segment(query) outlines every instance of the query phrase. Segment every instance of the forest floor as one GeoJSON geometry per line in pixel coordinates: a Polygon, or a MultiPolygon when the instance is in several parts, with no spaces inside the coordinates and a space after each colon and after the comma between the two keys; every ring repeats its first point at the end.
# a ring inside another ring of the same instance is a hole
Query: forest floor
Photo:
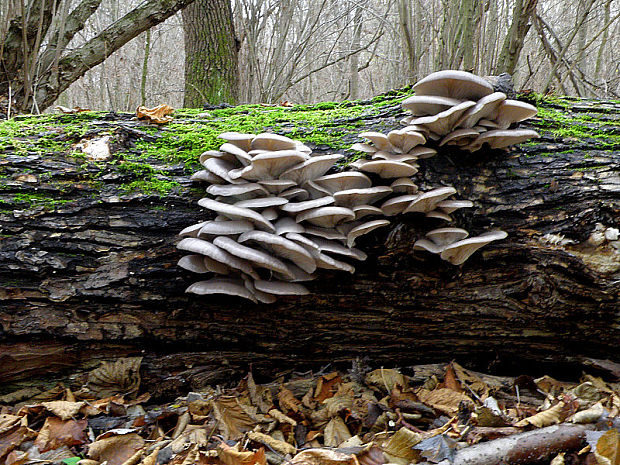
{"type": "Polygon", "coordinates": [[[155,401],[140,384],[140,358],[126,358],[102,363],[97,369],[70,377],[65,383],[20,389],[0,397],[0,462],[8,465],[46,463],[96,465],[162,464],[259,465],[370,465],[424,463],[491,464],[495,463],[618,464],[620,459],[620,365],[602,362],[596,371],[607,379],[585,373],[578,382],[564,382],[545,376],[535,379],[525,374],[516,378],[493,376],[467,370],[456,363],[414,366],[401,369],[372,369],[357,359],[348,371],[336,371],[328,367],[316,372],[297,373],[291,369],[273,379],[258,383],[251,374],[226,386],[211,386],[165,403],[155,401]]]}

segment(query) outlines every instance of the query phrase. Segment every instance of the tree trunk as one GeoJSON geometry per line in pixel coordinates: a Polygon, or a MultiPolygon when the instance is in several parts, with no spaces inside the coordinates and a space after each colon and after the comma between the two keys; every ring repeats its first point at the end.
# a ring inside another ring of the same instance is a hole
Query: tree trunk
{"type": "Polygon", "coordinates": [[[538,0],[516,0],[511,23],[508,33],[506,37],[494,72],[498,74],[505,72],[514,75],[523,46],[531,25],[530,20],[536,11],[538,0]]]}
{"type": "MultiPolygon", "coordinates": [[[[401,365],[456,359],[470,367],[505,369],[525,366],[529,373],[580,362],[586,357],[616,359],[620,330],[620,260],[616,241],[600,237],[605,228],[618,227],[620,188],[617,121],[620,106],[589,101],[562,101],[559,115],[588,113],[593,118],[586,125],[595,137],[560,137],[551,130],[584,131],[582,122],[553,118],[553,104],[535,122],[543,138],[507,152],[484,152],[469,156],[453,150],[423,161],[416,181],[422,186],[454,185],[460,198],[470,198],[476,206],[457,216],[457,224],[476,234],[493,226],[509,232],[508,239],[484,248],[458,268],[412,248],[413,241],[435,224],[419,227],[411,217],[395,217],[390,227],[360,238],[358,244],[370,257],[356,266],[356,273],[324,272],[309,284],[310,296],[281,298],[273,305],[256,305],[234,297],[188,295],[183,290],[198,278],[175,265],[182,254],[174,248],[179,230],[207,218],[197,203],[205,188],[192,189],[183,166],[170,166],[160,159],[152,162],[167,180],[180,181],[183,189],[163,198],[123,190],[127,181],[116,163],[83,164],[83,160],[53,154],[24,156],[7,149],[0,157],[0,174],[5,176],[0,194],[0,377],[4,383],[88,365],[101,358],[143,353],[148,381],[158,394],[198,388],[210,382],[223,381],[252,367],[257,374],[365,357],[380,365],[401,365]],[[50,203],[34,208],[23,205],[24,195],[51,197],[50,203]],[[88,173],[97,175],[96,184],[84,181],[88,173]]],[[[399,106],[382,108],[381,117],[345,118],[334,122],[334,128],[349,142],[362,131],[394,129],[404,115],[399,106]]],[[[131,139],[137,132],[128,121],[100,121],[95,127],[131,139]]],[[[305,127],[298,138],[311,137],[315,128],[305,127]]],[[[321,145],[323,152],[337,151],[321,145]]]]}
{"type": "Polygon", "coordinates": [[[205,104],[234,103],[238,100],[238,46],[233,25],[233,20],[230,0],[197,0],[182,11],[185,48],[185,84],[184,107],[189,108],[201,107],[205,104]]]}

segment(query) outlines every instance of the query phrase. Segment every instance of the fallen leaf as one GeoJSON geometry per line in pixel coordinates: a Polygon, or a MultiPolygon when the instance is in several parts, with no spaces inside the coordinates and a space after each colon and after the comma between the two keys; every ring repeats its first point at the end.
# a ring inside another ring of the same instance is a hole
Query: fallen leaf
{"type": "Polygon", "coordinates": [[[344,442],[352,437],[351,433],[344,422],[341,417],[337,416],[332,418],[326,426],[324,432],[324,445],[328,447],[338,447],[344,442]]]}
{"type": "Polygon", "coordinates": [[[140,376],[139,371],[142,357],[131,357],[129,358],[120,358],[112,362],[107,361],[102,362],[101,366],[89,373],[87,384],[88,389],[99,397],[109,397],[118,394],[131,394],[138,391],[140,384],[140,376]]]}
{"type": "Polygon", "coordinates": [[[452,390],[459,393],[463,392],[463,388],[458,380],[452,363],[451,363],[446,366],[444,380],[440,387],[443,387],[452,390]]]}
{"type": "Polygon", "coordinates": [[[401,428],[385,443],[383,444],[382,449],[387,458],[390,463],[395,463],[401,465],[406,465],[412,462],[418,457],[419,453],[414,450],[413,447],[422,441],[423,437],[421,434],[411,431],[406,428],[401,428]]]}
{"type": "Polygon", "coordinates": [[[33,438],[37,435],[35,432],[24,426],[16,426],[0,434],[0,464],[5,456],[24,442],[33,438]]]}
{"type": "Polygon", "coordinates": [[[86,429],[88,426],[88,420],[63,420],[53,417],[48,417],[38,434],[34,443],[38,448],[40,452],[44,452],[56,449],[64,445],[70,447],[80,445],[86,443],[86,429]]]}
{"type": "Polygon", "coordinates": [[[315,448],[302,451],[293,457],[288,465],[360,465],[355,455],[344,454],[330,449],[320,449],[315,448]]]}
{"type": "Polygon", "coordinates": [[[278,400],[280,408],[284,412],[288,411],[299,412],[301,405],[301,403],[294,395],[290,390],[283,386],[281,386],[278,395],[278,400]]]}
{"type": "Polygon", "coordinates": [[[620,465],[620,433],[617,429],[613,428],[601,435],[596,444],[596,448],[594,452],[598,462],[602,465],[620,465]]]}
{"type": "Polygon", "coordinates": [[[247,436],[250,440],[260,443],[267,446],[271,449],[276,451],[283,455],[291,454],[290,455],[295,454],[296,450],[295,446],[291,445],[286,442],[276,439],[268,435],[262,433],[256,432],[249,432],[247,436]]]}
{"type": "Polygon", "coordinates": [[[89,109],[85,109],[78,106],[77,106],[73,108],[69,108],[64,106],[58,105],[57,107],[56,105],[56,110],[62,113],[67,114],[73,114],[83,112],[90,111],[89,109]]]}
{"type": "Polygon", "coordinates": [[[550,408],[540,412],[532,416],[523,419],[516,423],[515,426],[520,427],[524,427],[530,425],[540,428],[560,423],[568,416],[566,411],[567,407],[566,403],[561,401],[550,408]]]}
{"type": "Polygon", "coordinates": [[[456,415],[459,410],[459,406],[461,402],[473,404],[473,401],[463,393],[458,393],[450,389],[444,388],[438,388],[432,391],[427,390],[422,388],[415,392],[421,402],[430,406],[435,409],[445,413],[450,416],[456,415]]]}
{"type": "Polygon", "coordinates": [[[85,406],[85,402],[52,401],[50,402],[43,402],[41,405],[46,409],[63,420],[67,420],[77,416],[81,409],[85,406]]]}
{"type": "Polygon", "coordinates": [[[145,443],[144,439],[134,432],[133,434],[117,435],[98,440],[89,445],[88,456],[93,459],[97,460],[101,462],[107,461],[107,465],[121,465],[137,452],[143,448],[145,443]]]}
{"type": "Polygon", "coordinates": [[[456,446],[457,442],[444,434],[439,434],[441,435],[434,436],[418,443],[414,448],[421,451],[421,455],[429,461],[434,463],[438,463],[446,459],[452,462],[453,459],[456,452],[456,446]]]}
{"type": "Polygon", "coordinates": [[[137,119],[144,119],[157,124],[162,124],[167,123],[173,120],[173,117],[168,116],[174,112],[174,108],[164,104],[151,108],[147,108],[143,106],[139,106],[136,111],[137,119]]]}
{"type": "Polygon", "coordinates": [[[327,375],[321,376],[318,380],[317,385],[315,391],[314,399],[318,402],[322,402],[326,399],[330,398],[337,392],[339,384],[341,384],[342,380],[338,373],[334,372],[327,375]]]}
{"type": "Polygon", "coordinates": [[[389,394],[396,386],[406,387],[407,385],[406,378],[401,373],[394,369],[385,369],[381,368],[372,371],[367,374],[365,380],[368,385],[377,387],[389,394]]]}
{"type": "Polygon", "coordinates": [[[218,456],[223,463],[227,465],[252,465],[256,464],[261,465],[266,465],[266,461],[264,448],[259,448],[259,450],[254,452],[250,451],[241,451],[239,442],[233,446],[229,446],[225,443],[223,443],[218,446],[218,456]]]}
{"type": "Polygon", "coordinates": [[[250,415],[247,408],[243,408],[236,396],[221,396],[213,401],[214,416],[218,422],[218,426],[225,440],[238,440],[248,431],[253,429],[257,422],[253,415],[250,415]]]}

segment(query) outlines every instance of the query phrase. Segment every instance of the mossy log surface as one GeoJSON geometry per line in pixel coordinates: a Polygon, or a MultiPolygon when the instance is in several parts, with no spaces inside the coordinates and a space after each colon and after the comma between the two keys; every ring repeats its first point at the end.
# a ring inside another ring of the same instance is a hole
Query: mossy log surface
{"type": "MultiPolygon", "coordinates": [[[[208,219],[197,203],[204,190],[189,183],[188,176],[196,168],[150,154],[141,169],[128,155],[161,138],[161,133],[121,115],[82,117],[80,136],[55,136],[54,141],[74,141],[106,131],[111,137],[116,151],[109,160],[91,163],[60,148],[36,152],[5,140],[0,158],[0,380],[6,383],[89,366],[101,359],[132,354],[144,354],[145,380],[158,392],[193,389],[253,369],[257,374],[362,357],[383,365],[399,365],[456,359],[470,366],[484,368],[538,363],[569,364],[588,357],[617,360],[620,337],[620,258],[612,243],[591,238],[598,225],[618,228],[620,215],[620,103],[557,99],[539,102],[540,115],[529,124],[541,133],[541,138],[508,151],[485,151],[470,155],[451,149],[423,162],[416,180],[422,188],[454,185],[460,198],[473,200],[475,208],[455,214],[456,224],[475,234],[494,227],[504,229],[510,236],[477,252],[462,266],[453,266],[435,256],[412,250],[414,240],[440,223],[414,216],[395,218],[391,226],[363,237],[358,244],[370,257],[356,266],[356,274],[322,272],[320,278],[308,284],[310,296],[281,298],[273,305],[256,305],[235,297],[186,295],[184,291],[197,277],[178,268],[177,234],[183,227],[208,219]],[[139,181],[146,177],[163,185],[159,192],[141,192],[139,181]]],[[[332,140],[350,145],[363,130],[387,131],[398,127],[403,114],[397,100],[383,106],[364,101],[351,106],[351,117],[342,116],[329,128],[332,140]]],[[[296,115],[308,113],[308,126],[283,123],[272,129],[305,141],[323,152],[336,152],[328,142],[316,145],[318,128],[310,126],[319,106],[281,110],[296,115]]],[[[218,130],[234,119],[235,109],[226,109],[228,117],[214,117],[218,130]]],[[[194,148],[210,148],[218,142],[210,136],[194,148]]],[[[41,132],[53,130],[54,118],[48,117],[41,132]]],[[[177,124],[196,124],[197,119],[177,117],[177,124]]],[[[43,138],[23,133],[18,140],[43,138]]]]}

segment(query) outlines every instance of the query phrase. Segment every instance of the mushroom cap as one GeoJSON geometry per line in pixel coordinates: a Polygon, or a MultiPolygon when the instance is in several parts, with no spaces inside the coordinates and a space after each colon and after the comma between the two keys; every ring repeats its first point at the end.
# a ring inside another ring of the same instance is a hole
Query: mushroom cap
{"type": "Polygon", "coordinates": [[[482,98],[476,102],[476,105],[468,109],[456,123],[456,127],[470,128],[476,125],[481,119],[485,118],[494,113],[500,104],[506,99],[506,95],[502,92],[495,92],[482,98]]]}
{"type": "Polygon", "coordinates": [[[297,213],[333,204],[335,200],[330,196],[299,202],[290,202],[287,204],[282,206],[280,210],[290,213],[297,213]]]}
{"type": "Polygon", "coordinates": [[[262,303],[271,304],[277,301],[277,299],[274,295],[266,293],[256,289],[254,284],[254,280],[243,277],[244,279],[244,284],[247,289],[255,296],[258,301],[262,303]]]}
{"type": "Polygon", "coordinates": [[[369,132],[365,132],[358,135],[371,141],[378,150],[392,151],[395,150],[393,146],[386,135],[378,132],[371,131],[369,132]]]}
{"type": "Polygon", "coordinates": [[[217,136],[217,137],[237,146],[246,152],[249,152],[251,149],[251,141],[257,136],[254,134],[249,134],[234,132],[224,132],[217,136]]]}
{"type": "Polygon", "coordinates": [[[414,175],[418,171],[416,167],[404,162],[384,160],[375,160],[373,161],[367,161],[359,165],[359,169],[363,171],[375,173],[384,179],[406,177],[414,175]]]}
{"type": "Polygon", "coordinates": [[[226,181],[220,177],[214,174],[210,171],[205,169],[206,170],[201,170],[194,173],[190,176],[190,181],[203,181],[208,182],[211,184],[224,184],[226,181]]]}
{"type": "Polygon", "coordinates": [[[490,119],[495,121],[500,129],[507,129],[512,123],[519,122],[537,115],[537,108],[525,102],[508,99],[501,102],[490,119]]]}
{"type": "Polygon", "coordinates": [[[372,186],[372,182],[367,176],[362,173],[351,171],[344,172],[323,176],[315,179],[313,182],[319,186],[327,190],[330,194],[347,189],[352,189],[367,188],[372,186]]]}
{"type": "Polygon", "coordinates": [[[313,181],[308,181],[303,184],[303,188],[308,192],[311,199],[317,199],[326,196],[331,196],[333,192],[331,192],[322,186],[318,184],[313,181]]]}
{"type": "Polygon", "coordinates": [[[431,74],[416,83],[413,87],[416,95],[430,95],[447,97],[457,99],[477,100],[494,92],[491,84],[484,79],[471,73],[455,70],[443,70],[431,74]]]}
{"type": "Polygon", "coordinates": [[[261,214],[266,220],[271,221],[275,220],[279,217],[279,213],[278,212],[275,208],[271,207],[264,209],[261,213],[261,214]]]}
{"type": "Polygon", "coordinates": [[[296,185],[294,181],[282,179],[266,179],[258,181],[258,184],[264,187],[269,193],[278,195],[285,190],[296,185]]]}
{"type": "Polygon", "coordinates": [[[374,187],[359,189],[349,189],[337,192],[332,195],[335,200],[335,205],[350,208],[358,205],[371,204],[392,193],[391,187],[385,186],[378,186],[374,187]]]}
{"type": "Polygon", "coordinates": [[[484,143],[488,143],[491,149],[503,148],[523,142],[532,138],[537,138],[541,136],[536,131],[528,129],[496,129],[480,134],[478,138],[465,148],[471,151],[475,151],[481,148],[484,143]]]}
{"type": "Polygon", "coordinates": [[[368,205],[358,205],[351,208],[355,214],[355,220],[359,220],[367,216],[374,215],[383,215],[383,211],[379,208],[374,206],[368,205]]]}
{"type": "Polygon", "coordinates": [[[286,276],[292,276],[285,263],[278,259],[264,252],[247,247],[240,244],[236,241],[223,235],[214,239],[213,244],[225,250],[235,256],[253,263],[257,266],[278,272],[286,276]]]}
{"type": "Polygon", "coordinates": [[[429,212],[435,209],[437,203],[456,193],[456,189],[452,187],[441,187],[417,195],[415,199],[410,203],[404,211],[404,213],[415,212],[429,212]]]}
{"type": "Polygon", "coordinates": [[[325,155],[313,157],[287,170],[280,175],[280,179],[285,179],[294,181],[297,185],[301,185],[307,181],[315,179],[324,175],[339,159],[343,158],[343,156],[339,154],[334,154],[332,155],[325,155]]]}
{"type": "Polygon", "coordinates": [[[252,164],[244,168],[232,170],[229,174],[230,178],[235,179],[241,178],[260,181],[271,179],[277,179],[282,173],[298,163],[305,161],[308,157],[305,153],[294,150],[282,150],[263,153],[255,156],[252,160],[252,164]]]}
{"type": "Polygon", "coordinates": [[[441,254],[441,259],[448,261],[454,265],[459,265],[463,263],[477,250],[490,242],[503,239],[507,237],[507,233],[503,231],[490,231],[475,237],[462,240],[445,247],[441,254]]]}
{"type": "Polygon", "coordinates": [[[429,218],[433,218],[443,220],[448,222],[452,222],[453,220],[451,216],[446,213],[443,212],[438,210],[433,210],[431,211],[426,213],[425,216],[429,218]]]}
{"type": "Polygon", "coordinates": [[[205,265],[204,261],[204,257],[201,255],[194,254],[190,255],[185,255],[178,261],[177,265],[185,269],[193,272],[202,274],[210,271],[205,265]]]}
{"type": "Polygon", "coordinates": [[[352,151],[353,150],[360,151],[365,153],[369,153],[370,154],[375,152],[379,149],[366,143],[356,143],[351,146],[352,151]]]}
{"type": "Polygon", "coordinates": [[[285,235],[286,238],[299,244],[303,246],[307,250],[313,250],[320,251],[319,246],[315,242],[303,235],[295,232],[287,233],[285,235]]]}
{"type": "Polygon", "coordinates": [[[240,207],[252,209],[257,209],[273,207],[280,207],[288,203],[288,200],[280,197],[260,197],[258,198],[243,200],[235,203],[234,205],[240,207]]]}
{"type": "Polygon", "coordinates": [[[244,200],[254,198],[260,196],[268,195],[268,191],[260,185],[256,183],[245,183],[241,184],[210,185],[206,190],[206,192],[214,196],[235,197],[240,200],[244,200]]]}
{"type": "Polygon", "coordinates": [[[330,206],[325,206],[304,211],[296,216],[296,222],[306,221],[316,226],[327,228],[332,228],[341,222],[355,220],[355,215],[353,211],[347,208],[330,206]]]}
{"type": "Polygon", "coordinates": [[[285,198],[290,201],[293,200],[303,201],[308,200],[310,196],[309,192],[305,189],[297,187],[291,188],[280,193],[280,197],[285,198]]]}
{"type": "Polygon", "coordinates": [[[251,222],[256,225],[259,229],[275,232],[274,226],[260,214],[248,208],[231,205],[220,202],[208,198],[204,198],[199,200],[198,204],[203,207],[216,212],[229,218],[232,219],[246,220],[251,222]]]}
{"type": "Polygon", "coordinates": [[[455,129],[447,135],[440,141],[439,146],[442,146],[446,144],[455,145],[461,145],[460,142],[464,141],[466,145],[470,143],[478,137],[479,135],[478,131],[468,128],[463,128],[459,129],[455,129]]]}
{"type": "Polygon", "coordinates": [[[412,123],[425,127],[429,132],[428,137],[433,139],[431,132],[443,137],[455,128],[456,124],[467,110],[475,105],[475,102],[468,100],[459,104],[444,111],[431,116],[426,116],[415,119],[412,123]]]}
{"type": "Polygon", "coordinates": [[[274,281],[256,280],[254,284],[257,290],[270,294],[279,295],[306,295],[310,293],[304,285],[296,284],[290,282],[274,281]]]}
{"type": "Polygon", "coordinates": [[[415,93],[417,94],[402,101],[402,107],[406,110],[410,111],[412,115],[417,116],[433,115],[440,112],[444,111],[449,108],[458,105],[462,101],[454,98],[443,97],[436,95],[423,95],[415,93]]]}
{"type": "Polygon", "coordinates": [[[214,244],[204,240],[196,238],[185,238],[176,245],[178,249],[187,251],[203,255],[227,266],[231,268],[239,270],[257,279],[258,279],[258,276],[252,267],[251,263],[231,254],[214,244]]]}
{"type": "Polygon", "coordinates": [[[350,231],[347,236],[347,247],[353,247],[357,238],[362,235],[369,233],[375,229],[385,226],[389,225],[391,223],[387,220],[383,219],[379,219],[364,223],[361,225],[357,226],[350,231]]]}
{"type": "Polygon", "coordinates": [[[198,234],[200,230],[207,222],[208,221],[206,221],[192,225],[189,226],[183,229],[179,234],[179,236],[184,237],[197,237],[198,234]]]}
{"type": "Polygon", "coordinates": [[[245,220],[229,220],[225,221],[206,221],[198,233],[199,236],[209,236],[232,235],[240,234],[254,229],[254,225],[250,222],[245,220]]]}
{"type": "Polygon", "coordinates": [[[398,178],[392,182],[390,186],[394,193],[399,193],[414,194],[418,192],[418,186],[414,182],[414,181],[407,177],[401,177],[403,178],[398,178]]]}
{"type": "Polygon", "coordinates": [[[296,222],[292,218],[288,217],[282,217],[275,222],[274,225],[276,229],[276,235],[283,235],[289,233],[301,233],[305,232],[305,228],[301,225],[296,222]]]}
{"type": "Polygon", "coordinates": [[[432,230],[425,234],[430,240],[438,246],[444,247],[448,245],[466,238],[469,234],[467,231],[461,228],[448,227],[446,228],[440,228],[432,230]]]}
{"type": "Polygon", "coordinates": [[[444,200],[436,204],[436,207],[440,209],[447,214],[449,214],[461,208],[469,208],[473,207],[473,202],[468,200],[444,200]]]}
{"type": "Polygon", "coordinates": [[[317,264],[317,268],[324,269],[332,269],[336,270],[347,271],[351,273],[355,273],[355,268],[351,265],[333,258],[317,249],[311,248],[307,248],[315,260],[317,264]]]}
{"type": "Polygon", "coordinates": [[[372,160],[386,160],[391,161],[404,162],[410,164],[414,166],[418,158],[415,154],[409,153],[400,154],[396,154],[392,152],[380,151],[376,151],[372,156],[372,160]]]}
{"type": "Polygon", "coordinates": [[[412,149],[409,153],[409,154],[414,155],[419,159],[424,159],[432,157],[436,155],[438,151],[434,149],[429,147],[423,146],[419,146],[421,147],[416,147],[412,149]]]}
{"type": "Polygon", "coordinates": [[[394,197],[388,200],[381,205],[381,209],[386,216],[393,216],[404,212],[407,207],[410,203],[418,198],[418,194],[407,194],[396,197],[394,197]]]}
{"type": "Polygon", "coordinates": [[[294,150],[299,144],[298,142],[287,137],[270,133],[260,133],[251,141],[251,149],[254,150],[276,151],[283,150],[294,150]]]}
{"type": "Polygon", "coordinates": [[[310,273],[314,272],[316,268],[316,264],[313,258],[304,248],[292,241],[284,237],[262,231],[249,231],[241,235],[238,239],[239,244],[248,241],[252,241],[271,251],[276,255],[290,260],[306,272],[310,273]]]}
{"type": "Polygon", "coordinates": [[[227,182],[234,184],[238,184],[244,182],[235,180],[230,177],[230,173],[235,171],[236,167],[233,163],[224,160],[219,158],[209,158],[202,164],[207,170],[223,179],[227,182]]]}
{"type": "Polygon", "coordinates": [[[355,248],[347,247],[336,241],[332,240],[328,240],[321,238],[316,238],[312,240],[318,245],[321,252],[326,252],[356,259],[356,260],[363,261],[367,259],[367,254],[360,250],[355,248]]]}
{"type": "Polygon", "coordinates": [[[248,153],[248,152],[237,146],[231,143],[226,143],[220,146],[220,151],[228,153],[234,156],[239,163],[244,166],[248,166],[252,161],[252,157],[248,153]]]}
{"type": "Polygon", "coordinates": [[[413,250],[425,250],[431,253],[437,254],[441,253],[444,248],[443,246],[440,246],[426,239],[420,239],[415,242],[413,246],[413,250]]]}
{"type": "Polygon", "coordinates": [[[409,153],[414,147],[425,143],[426,139],[422,133],[411,130],[407,127],[402,129],[390,131],[387,136],[388,139],[391,144],[402,153],[409,153]]]}
{"type": "Polygon", "coordinates": [[[200,281],[193,284],[188,287],[185,292],[201,295],[214,294],[223,294],[237,296],[256,302],[256,298],[244,285],[243,281],[226,278],[213,278],[206,281],[200,281]]]}
{"type": "Polygon", "coordinates": [[[210,150],[202,153],[199,158],[200,163],[204,166],[204,164],[208,159],[213,158],[219,158],[231,163],[239,163],[235,156],[229,153],[216,150],[210,150]]]}

